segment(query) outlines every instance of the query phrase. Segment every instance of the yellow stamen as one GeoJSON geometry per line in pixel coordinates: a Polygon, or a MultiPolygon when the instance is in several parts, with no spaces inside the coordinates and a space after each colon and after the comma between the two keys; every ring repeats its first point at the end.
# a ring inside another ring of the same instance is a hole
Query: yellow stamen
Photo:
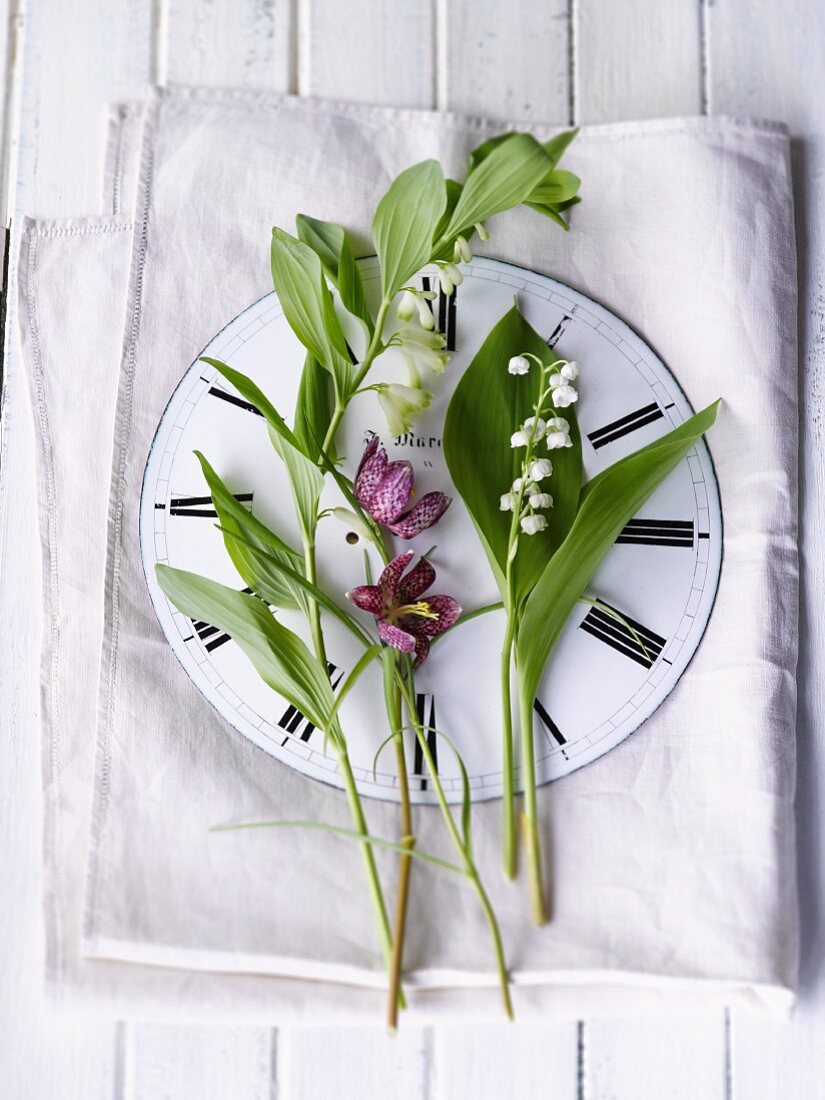
{"type": "Polygon", "coordinates": [[[414,604],[404,605],[394,609],[390,614],[391,621],[402,615],[416,615],[423,618],[437,621],[440,616],[438,612],[433,611],[427,601],[419,601],[414,604]]]}

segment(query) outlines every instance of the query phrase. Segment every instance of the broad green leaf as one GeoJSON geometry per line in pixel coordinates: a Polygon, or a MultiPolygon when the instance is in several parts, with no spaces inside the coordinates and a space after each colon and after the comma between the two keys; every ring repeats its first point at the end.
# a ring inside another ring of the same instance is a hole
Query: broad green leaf
{"type": "Polygon", "coordinates": [[[288,323],[301,343],[332,375],[341,394],[346,394],[351,375],[351,366],[344,338],[337,320],[319,257],[311,247],[275,226],[273,230],[271,249],[271,265],[273,284],[288,323]]]}
{"type": "MultiPolygon", "coordinates": [[[[447,226],[460,197],[463,187],[458,181],[447,178],[445,182],[447,200],[445,209],[433,235],[433,241],[440,241],[447,226]]],[[[431,256],[432,261],[442,260],[453,261],[453,241],[447,239],[431,256]]],[[[474,228],[470,228],[463,234],[469,242],[474,232],[474,228]]]]}
{"type": "Polygon", "coordinates": [[[256,596],[242,593],[204,577],[163,565],[156,565],[156,573],[159,585],[171,602],[190,619],[204,621],[228,634],[252,663],[262,680],[303,714],[321,730],[329,730],[334,698],[327,670],[313,655],[299,637],[276,620],[263,601],[256,596]]]}
{"type": "Polygon", "coordinates": [[[579,133],[578,127],[571,130],[562,132],[547,141],[543,143],[543,147],[550,158],[554,169],[557,164],[566,150],[579,133]]]}
{"type": "MultiPolygon", "coordinates": [[[[527,376],[510,375],[507,368],[510,357],[527,351],[548,362],[554,357],[544,341],[514,306],[495,326],[458,383],[447,412],[444,430],[444,451],[451,477],[473,520],[489,558],[503,597],[507,599],[504,580],[512,514],[500,510],[500,498],[520,475],[524,450],[510,447],[510,437],[532,413],[538,393],[539,371],[535,363],[527,376]]],[[[554,497],[554,507],[547,512],[548,528],[537,535],[521,538],[513,569],[517,602],[522,600],[541,574],[547,561],[564,539],[575,519],[581,484],[581,444],[574,409],[560,411],[570,425],[572,448],[537,453],[551,458],[554,468],[553,476],[542,483],[554,497]]]]}
{"type": "Polygon", "coordinates": [[[296,404],[294,422],[294,435],[302,451],[310,458],[317,462],[321,448],[331,421],[333,405],[329,375],[313,356],[308,353],[303,367],[296,404]]]}
{"type": "Polygon", "coordinates": [[[550,159],[540,144],[528,134],[513,134],[496,146],[469,175],[444,235],[451,239],[479,222],[524,202],[552,168],[550,159]]]}
{"type": "Polygon", "coordinates": [[[382,292],[385,299],[391,299],[431,257],[434,231],[443,213],[447,199],[444,177],[439,163],[434,160],[427,160],[408,168],[397,176],[377,206],[372,225],[373,242],[381,264],[382,292]]]}
{"type": "Polygon", "coordinates": [[[596,477],[583,491],[581,507],[571,530],[548,564],[524,606],[516,647],[516,660],[521,700],[529,709],[539,687],[547,660],[572,610],[597,568],[625,525],[715,421],[720,402],[716,402],[673,431],[641,450],[619,461],[596,477]]]}
{"type": "MultiPolygon", "coordinates": [[[[276,571],[320,606],[332,614],[366,647],[372,645],[373,639],[350,613],[333,601],[326,593],[307,578],[299,568],[294,568],[288,563],[264,548],[256,546],[241,534],[236,535],[224,530],[225,538],[237,544],[242,544],[248,552],[258,579],[276,571]]],[[[250,588],[257,591],[256,583],[248,582],[250,588]]]]}
{"type": "Polygon", "coordinates": [[[202,454],[196,451],[215,508],[227,551],[239,574],[247,586],[267,602],[276,607],[306,610],[307,602],[305,591],[293,582],[287,574],[279,572],[261,580],[256,561],[250,549],[263,549],[277,561],[295,570],[303,569],[303,558],[239,503],[213,468],[202,454]]]}
{"type": "Polygon", "coordinates": [[[204,361],[215,367],[238,391],[242,396],[257,408],[267,421],[271,441],[286,467],[295,504],[297,516],[304,540],[312,543],[317,520],[318,504],[323,487],[323,475],[314,461],[303,449],[300,441],[287,425],[270,401],[251,379],[218,360],[202,357],[204,361]]]}
{"type": "Polygon", "coordinates": [[[564,202],[552,205],[537,203],[529,201],[524,204],[539,213],[549,218],[556,224],[565,231],[569,231],[569,225],[562,216],[562,212],[577,204],[582,200],[578,196],[564,202]]]}
{"type": "Polygon", "coordinates": [[[296,217],[297,237],[316,252],[327,274],[336,287],[347,310],[364,321],[372,332],[372,321],[365,299],[362,281],[349,240],[344,229],[339,225],[300,214],[296,217]]]}
{"type": "Polygon", "coordinates": [[[577,196],[581,183],[580,179],[572,173],[564,170],[552,170],[531,193],[529,197],[529,202],[551,205],[567,202],[577,196]]]}

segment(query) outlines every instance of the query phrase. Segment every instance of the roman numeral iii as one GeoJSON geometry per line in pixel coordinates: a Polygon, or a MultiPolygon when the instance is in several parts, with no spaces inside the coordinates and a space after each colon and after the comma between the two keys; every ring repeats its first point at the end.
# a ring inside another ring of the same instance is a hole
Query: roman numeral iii
{"type": "Polygon", "coordinates": [[[664,415],[658,404],[654,402],[622,417],[586,435],[593,446],[597,450],[634,431],[663,417],[664,415]]]}
{"type": "MultiPolygon", "coordinates": [[[[213,506],[211,496],[180,496],[172,497],[170,501],[169,514],[173,516],[179,516],[217,518],[217,513],[213,506]]],[[[250,506],[250,511],[253,498],[253,492],[234,494],[236,500],[250,506]]]]}
{"type": "Polygon", "coordinates": [[[694,548],[694,521],[643,519],[636,518],[630,521],[618,536],[616,543],[694,548]]]}
{"type": "Polygon", "coordinates": [[[662,637],[642,624],[622,614],[607,604],[592,607],[580,625],[580,629],[624,656],[648,669],[652,668],[667,643],[667,639],[662,637]],[[609,612],[615,611],[621,618],[616,617],[609,612]]]}

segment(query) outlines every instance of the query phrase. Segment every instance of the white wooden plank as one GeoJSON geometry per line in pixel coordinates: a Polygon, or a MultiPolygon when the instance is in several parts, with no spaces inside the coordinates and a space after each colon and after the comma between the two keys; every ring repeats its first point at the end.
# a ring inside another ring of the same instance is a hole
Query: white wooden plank
{"type": "MultiPolygon", "coordinates": [[[[119,1090],[123,1036],[116,1024],[49,1014],[42,1002],[42,924],[40,902],[41,815],[37,686],[39,622],[39,584],[33,583],[32,564],[39,562],[32,506],[34,495],[31,428],[25,381],[21,376],[16,343],[16,287],[12,268],[6,343],[0,526],[0,616],[16,625],[0,649],[0,694],[3,699],[0,734],[0,880],[4,883],[0,931],[0,1018],[0,1094],[32,1100],[110,1100],[119,1090]]],[[[150,10],[139,0],[122,0],[106,5],[65,5],[56,0],[42,0],[14,17],[15,35],[8,53],[18,74],[11,82],[4,163],[14,174],[8,187],[10,212],[16,226],[24,212],[57,216],[94,211],[99,202],[106,106],[111,99],[140,96],[149,72],[150,10]]],[[[18,238],[15,232],[11,255],[16,258],[18,238]]]]}
{"type": "Polygon", "coordinates": [[[304,5],[300,23],[299,91],[303,94],[409,107],[431,107],[434,99],[433,12],[429,0],[330,0],[312,0],[304,5]]]}
{"type": "Polygon", "coordinates": [[[431,1100],[452,1100],[457,1097],[471,1097],[475,1100],[498,1100],[506,1096],[546,1097],[550,1100],[574,1100],[578,1093],[579,1063],[576,1024],[493,1024],[465,1026],[444,1026],[435,1031],[433,1055],[431,1100]]]}
{"type": "Polygon", "coordinates": [[[541,120],[567,125],[571,118],[570,71],[570,24],[568,0],[546,0],[542,3],[486,1],[469,4],[440,0],[439,106],[470,113],[525,120],[541,120]]]}
{"type": "Polygon", "coordinates": [[[158,35],[158,75],[162,81],[176,84],[259,88],[283,92],[295,90],[291,52],[293,40],[293,6],[289,0],[234,0],[230,3],[199,0],[167,0],[158,35]]]}
{"type": "Polygon", "coordinates": [[[128,1043],[124,1077],[124,1100],[250,1100],[270,1100],[274,1093],[276,1080],[275,1034],[271,1029],[140,1024],[127,1027],[128,1043]]]}
{"type": "Polygon", "coordinates": [[[593,1021],[586,1026],[583,1042],[584,1094],[588,1100],[695,1100],[729,1100],[726,1090],[726,1055],[724,1022],[721,1012],[703,1017],[643,1017],[638,1019],[593,1021]]]}
{"type": "Polygon", "coordinates": [[[576,122],[591,123],[694,114],[702,109],[701,21],[700,4],[689,0],[636,0],[631,4],[618,4],[613,0],[585,0],[575,6],[575,82],[574,97],[576,122]]]}
{"type": "Polygon", "coordinates": [[[403,1020],[398,1033],[391,1038],[382,1027],[307,1029],[291,1029],[288,1043],[284,1042],[284,1031],[280,1034],[278,1061],[278,1100],[318,1100],[323,1097],[333,1097],[337,1100],[376,1100],[387,1097],[397,1100],[422,1100],[428,1096],[428,1064],[427,1049],[419,1029],[404,1026],[403,1020]]]}
{"type": "Polygon", "coordinates": [[[733,1016],[732,1075],[736,1100],[767,1100],[778,1095],[806,1097],[820,1095],[825,1077],[825,1045],[822,1040],[825,1011],[825,852],[821,843],[825,797],[825,624],[819,611],[825,602],[825,566],[821,551],[825,528],[822,504],[825,494],[823,395],[825,391],[825,102],[820,91],[825,85],[825,9],[819,0],[795,0],[792,10],[767,0],[727,0],[707,7],[708,73],[709,106],[714,113],[767,115],[787,122],[792,129],[798,243],[800,250],[800,373],[801,418],[800,477],[802,582],[797,811],[802,930],[802,999],[791,1027],[767,1025],[743,1013],[733,1016]]]}

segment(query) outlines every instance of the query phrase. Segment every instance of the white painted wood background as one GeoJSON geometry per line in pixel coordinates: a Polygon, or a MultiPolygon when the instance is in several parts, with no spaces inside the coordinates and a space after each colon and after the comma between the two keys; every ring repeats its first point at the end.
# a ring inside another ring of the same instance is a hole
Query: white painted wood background
{"type": "MultiPolygon", "coordinates": [[[[0,544],[0,684],[0,1100],[384,1100],[496,1100],[509,1095],[564,1100],[818,1100],[825,1095],[825,847],[822,843],[825,796],[825,558],[822,553],[824,475],[821,403],[825,389],[825,0],[347,0],[0,0],[0,77],[4,91],[0,132],[0,197],[15,224],[22,214],[65,216],[98,211],[106,108],[110,101],[142,98],[150,81],[258,87],[392,104],[453,109],[567,124],[698,113],[765,115],[786,121],[793,130],[801,288],[803,639],[800,669],[799,814],[803,934],[803,997],[793,1025],[763,1024],[745,1015],[534,1025],[405,1030],[395,1041],[376,1031],[307,1031],[110,1024],[50,1017],[40,1008],[39,785],[34,648],[38,625],[31,426],[15,342],[7,336],[0,544]]],[[[17,332],[12,303],[8,331],[17,332]]]]}

